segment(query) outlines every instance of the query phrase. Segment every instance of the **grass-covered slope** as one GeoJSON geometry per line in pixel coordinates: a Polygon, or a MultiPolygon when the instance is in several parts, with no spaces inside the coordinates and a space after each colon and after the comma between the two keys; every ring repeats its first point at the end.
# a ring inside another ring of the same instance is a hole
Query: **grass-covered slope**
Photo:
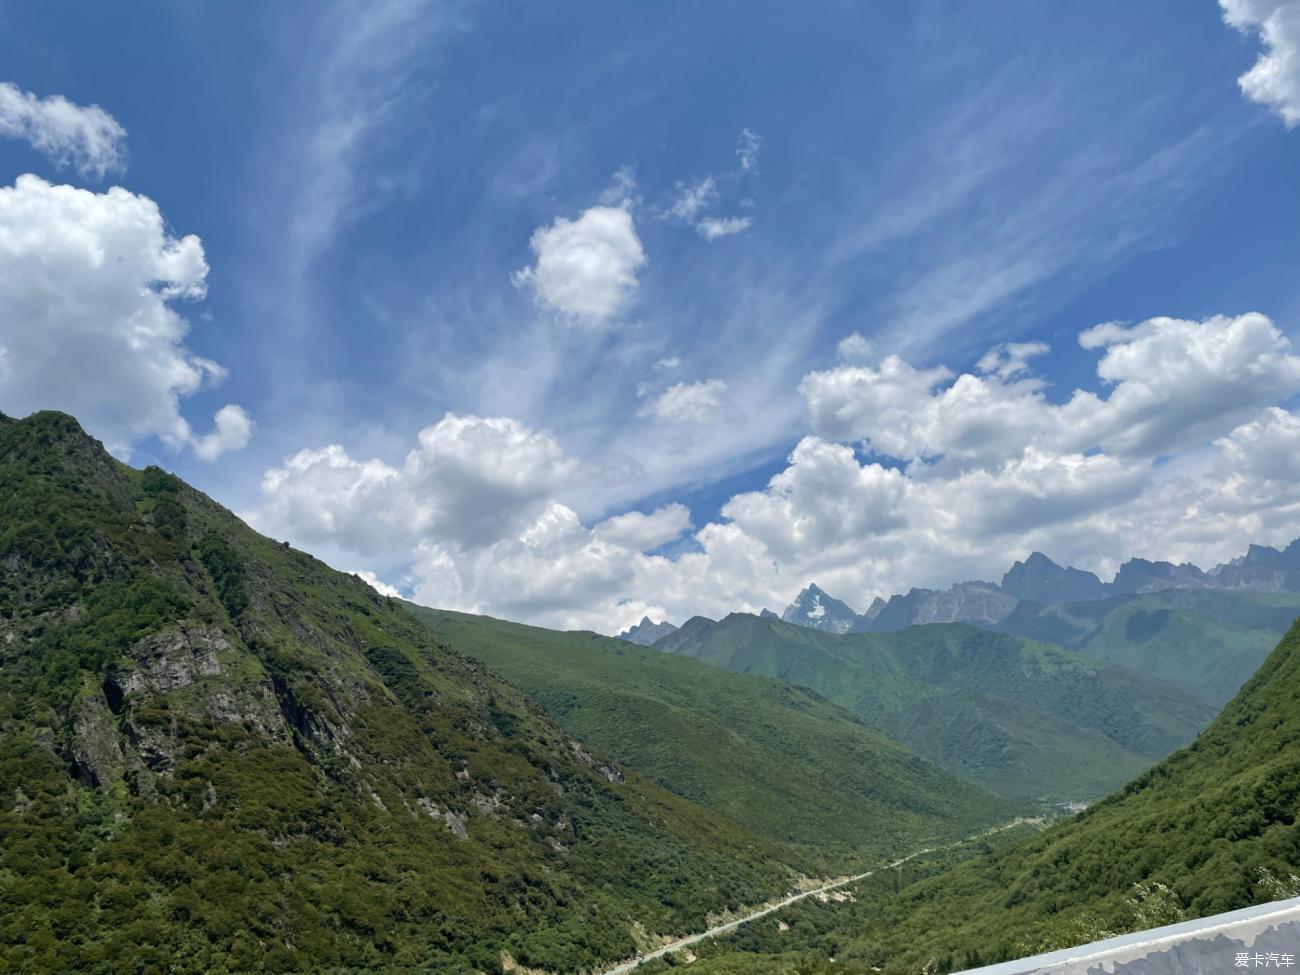
{"type": "Polygon", "coordinates": [[[735,614],[716,624],[689,625],[656,646],[738,672],[774,676],[808,688],[848,708],[924,756],[964,778],[1009,798],[1057,801],[1095,798],[1106,794],[1195,735],[1213,716],[1212,708],[1189,693],[1139,673],[1051,646],[962,624],[932,624],[884,634],[835,635],[745,614],[735,614]]]}
{"type": "Polygon", "coordinates": [[[779,680],[731,673],[696,661],[585,632],[558,632],[482,617],[409,606],[437,635],[526,691],[572,734],[683,796],[719,811],[757,833],[807,849],[811,861],[837,873],[865,857],[894,855],[975,831],[979,826],[1014,815],[1010,804],[949,775],[817,695],[779,680]]]}
{"type": "Polygon", "coordinates": [[[1190,691],[1215,706],[1223,706],[1250,677],[1300,613],[1300,594],[1186,589],[1116,597],[1090,602],[1051,606],[1022,605],[997,629],[1051,642],[1155,676],[1190,691]]]}
{"type": "Polygon", "coordinates": [[[397,603],[302,553],[256,534],[228,512],[159,469],[133,470],[114,461],[67,416],[43,413],[19,422],[0,417],[0,970],[31,973],[436,972],[499,971],[507,953],[523,965],[572,973],[635,950],[640,932],[674,933],[702,926],[708,912],[766,898],[790,883],[789,852],[589,752],[521,693],[441,642],[397,603]]]}
{"type": "Polygon", "coordinates": [[[1027,841],[895,891],[890,876],[857,889],[857,900],[832,909],[802,908],[783,918],[790,930],[759,924],[717,949],[719,956],[691,969],[705,975],[733,972],[954,970],[1082,943],[1107,936],[1300,894],[1300,713],[1300,625],[1292,629],[1223,713],[1190,747],[1173,754],[1109,799],[1027,841]]]}

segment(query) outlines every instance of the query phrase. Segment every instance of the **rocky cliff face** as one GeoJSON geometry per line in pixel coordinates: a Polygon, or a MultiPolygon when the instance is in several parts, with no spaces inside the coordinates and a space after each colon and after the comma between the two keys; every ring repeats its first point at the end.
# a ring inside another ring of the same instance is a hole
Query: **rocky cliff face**
{"type": "Polygon", "coordinates": [[[947,590],[912,589],[907,595],[896,595],[872,618],[862,618],[855,628],[856,632],[882,632],[901,629],[912,625],[928,623],[966,622],[990,624],[1001,622],[1014,610],[1019,601],[990,583],[978,582],[958,583],[947,590]]]}

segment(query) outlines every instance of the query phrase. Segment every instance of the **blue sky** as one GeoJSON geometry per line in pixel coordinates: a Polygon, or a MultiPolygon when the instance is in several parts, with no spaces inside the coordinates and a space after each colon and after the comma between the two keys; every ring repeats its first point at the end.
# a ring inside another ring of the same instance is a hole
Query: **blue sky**
{"type": "MultiPolygon", "coordinates": [[[[221,373],[161,388],[188,428],[93,399],[77,370],[109,375],[116,359],[77,364],[78,342],[38,352],[0,331],[12,370],[26,368],[27,383],[0,380],[0,409],[20,414],[43,405],[76,411],[121,457],[163,464],[246,516],[347,569],[365,570],[423,600],[559,624],[612,627],[648,611],[671,615],[764,605],[816,580],[854,605],[891,590],[987,573],[1036,547],[1103,571],[1126,556],[1225,558],[1247,543],[1300,534],[1290,500],[1251,481],[1253,507],[1211,501],[1194,479],[1233,430],[1290,408],[1291,341],[1300,327],[1300,135],[1286,124],[1298,92],[1284,43],[1300,38],[1296,3],[1259,0],[886,5],[828,3],[476,4],[403,0],[367,4],[8,5],[0,12],[1,79],[36,98],[100,107],[120,127],[119,156],[102,174],[84,158],[20,134],[0,140],[0,186],[31,172],[50,185],[69,184],[96,195],[115,185],[157,205],[162,235],[197,237],[208,272],[187,271],[188,297],[165,297],[189,332],[168,342],[187,356],[219,363],[221,373]],[[1251,345],[1268,362],[1227,377],[1172,367],[1170,381],[1200,375],[1206,394],[1193,402],[1097,375],[1099,358],[1152,352],[1132,334],[1082,348],[1078,335],[1101,323],[1169,318],[1186,324],[1165,341],[1189,348],[1203,338],[1212,360],[1251,345]],[[1079,390],[1109,400],[1118,383],[1147,405],[1064,447],[1058,419],[979,461],[952,460],[977,439],[1007,438],[1016,418],[1065,403],[1079,390]],[[1013,518],[994,535],[928,524],[923,513],[937,503],[955,520],[1004,524],[986,509],[963,509],[972,482],[1049,452],[1061,463],[1030,478],[1045,515],[1013,518]],[[967,373],[1009,404],[999,427],[955,432],[933,399],[967,373]],[[815,461],[790,459],[797,443],[848,451],[860,473],[819,495],[793,483],[815,461]],[[883,390],[913,397],[905,413],[936,410],[935,426],[900,439],[872,426],[883,390]],[[1112,423],[1146,424],[1162,410],[1169,440],[1134,458],[1112,423]],[[1115,464],[1095,494],[1077,488],[1064,457],[1104,456],[1115,464]],[[948,368],[934,383],[890,387],[876,365],[895,354],[912,369],[948,368]],[[977,365],[994,346],[1021,344],[1025,365],[1003,375],[977,365]],[[1275,43],[1280,75],[1262,89],[1238,81],[1275,43]],[[205,442],[215,412],[233,403],[253,425],[205,442]],[[902,478],[899,494],[846,495],[882,471],[902,478]],[[1268,320],[1233,332],[1205,324],[1257,311],[1268,320]],[[501,421],[437,427],[447,414],[501,421]],[[639,511],[644,521],[601,528],[610,517],[639,511]],[[955,494],[903,500],[947,482],[955,494]]],[[[22,259],[60,268],[50,250],[23,252],[22,259]]],[[[78,320],[68,335],[127,322],[78,320]]]]}

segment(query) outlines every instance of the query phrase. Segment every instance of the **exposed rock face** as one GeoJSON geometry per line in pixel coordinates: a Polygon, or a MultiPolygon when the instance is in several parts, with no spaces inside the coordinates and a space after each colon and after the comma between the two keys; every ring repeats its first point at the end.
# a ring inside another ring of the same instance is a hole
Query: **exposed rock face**
{"type": "Polygon", "coordinates": [[[163,694],[188,686],[205,677],[214,677],[223,673],[219,655],[230,652],[230,642],[218,628],[205,626],[189,627],[183,625],[145,639],[132,648],[131,655],[135,668],[122,674],[118,680],[124,694],[163,694]]]}
{"type": "Polygon", "coordinates": [[[1213,588],[1213,580],[1200,568],[1189,563],[1176,565],[1164,561],[1154,562],[1139,558],[1133,558],[1123,564],[1109,590],[1114,594],[1132,594],[1158,591],[1176,588],[1213,588]]]}
{"type": "Polygon", "coordinates": [[[875,596],[867,610],[862,614],[861,619],[868,621],[875,620],[888,604],[880,596],[875,596]]]}
{"type": "Polygon", "coordinates": [[[1262,591],[1300,591],[1300,539],[1280,550],[1267,546],[1251,545],[1245,555],[1215,567],[1206,574],[1216,588],[1257,590],[1262,591]]]}
{"type": "Polygon", "coordinates": [[[651,646],[658,640],[677,630],[675,625],[667,621],[653,622],[647,617],[643,617],[640,623],[617,635],[617,639],[645,646],[651,646]]]}
{"type": "Polygon", "coordinates": [[[1107,596],[1107,588],[1095,574],[1071,567],[1062,567],[1040,552],[1034,552],[1025,560],[1016,562],[1003,577],[1000,589],[1018,599],[1050,605],[1099,599],[1107,596]]]}
{"type": "Polygon", "coordinates": [[[858,632],[882,632],[900,629],[916,624],[962,622],[993,624],[1002,621],[1015,609],[1019,601],[990,582],[962,582],[946,590],[913,589],[903,596],[893,596],[874,618],[861,618],[855,628],[858,632]]]}
{"type": "Polygon", "coordinates": [[[783,621],[824,631],[842,634],[850,630],[858,618],[857,613],[843,602],[832,597],[815,584],[809,584],[785,610],[781,617],[783,621]]]}
{"type": "Polygon", "coordinates": [[[71,755],[77,777],[86,785],[111,789],[123,783],[126,765],[113,715],[104,691],[91,680],[86,680],[78,697],[72,722],[71,755]]]}

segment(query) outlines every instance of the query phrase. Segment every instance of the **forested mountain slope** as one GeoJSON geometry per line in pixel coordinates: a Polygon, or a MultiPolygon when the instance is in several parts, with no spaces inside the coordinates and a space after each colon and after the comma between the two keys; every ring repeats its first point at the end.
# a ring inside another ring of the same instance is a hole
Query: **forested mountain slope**
{"type": "Polygon", "coordinates": [[[1256,674],[1193,745],[1167,758],[1112,797],[1029,840],[896,890],[897,877],[886,875],[855,889],[856,901],[826,909],[820,905],[796,908],[775,924],[753,926],[714,949],[716,956],[692,966],[696,973],[840,972],[954,970],[1100,939],[1107,936],[1300,894],[1300,711],[1300,627],[1288,633],[1256,674]]]}
{"type": "Polygon", "coordinates": [[[735,674],[703,663],[586,632],[557,632],[478,616],[407,606],[440,637],[525,690],[572,734],[682,795],[719,811],[757,833],[802,847],[827,872],[840,872],[872,855],[893,856],[974,832],[978,827],[1014,816],[1014,806],[950,775],[814,693],[772,678],[735,674]]]}
{"type": "Polygon", "coordinates": [[[572,973],[633,952],[643,935],[702,927],[706,914],[786,890],[795,872],[788,850],[591,753],[518,691],[437,639],[395,601],[299,552],[258,535],[218,505],[156,468],[138,471],[117,463],[66,415],[42,413],[21,421],[0,418],[0,970],[19,972],[494,972],[509,955],[528,966],[572,973]]]}
{"type": "Polygon", "coordinates": [[[739,672],[773,676],[810,689],[843,706],[953,773],[1011,799],[1062,801],[1102,797],[1163,756],[1192,739],[1213,718],[1213,708],[1187,692],[1140,673],[1051,646],[962,624],[933,624],[890,633],[837,635],[746,614],[733,614],[720,622],[692,620],[655,647],[739,672]]]}

